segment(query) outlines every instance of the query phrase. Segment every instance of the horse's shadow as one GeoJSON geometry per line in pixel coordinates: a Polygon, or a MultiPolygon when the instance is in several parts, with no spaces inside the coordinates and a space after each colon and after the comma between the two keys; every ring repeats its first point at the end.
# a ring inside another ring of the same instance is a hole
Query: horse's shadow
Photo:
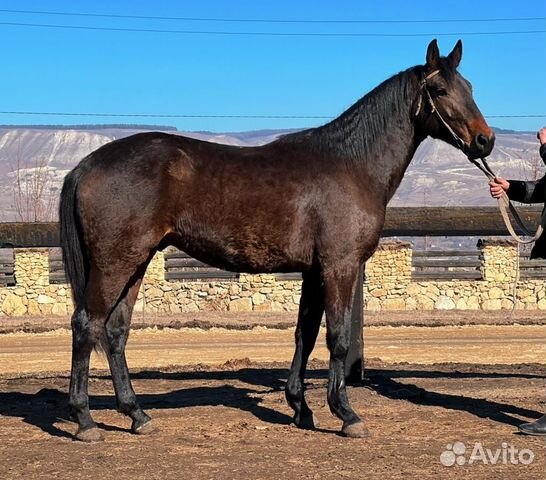
{"type": "MultiPolygon", "coordinates": [[[[260,396],[267,392],[248,388],[224,385],[220,386],[197,387],[170,391],[165,393],[153,394],[148,393],[138,394],[139,403],[145,409],[173,409],[200,406],[224,406],[251,412],[254,416],[267,423],[286,424],[291,423],[291,418],[285,414],[261,405],[262,400],[260,396]]],[[[37,427],[53,436],[64,437],[71,437],[69,433],[55,425],[59,422],[70,422],[67,393],[57,389],[43,389],[34,394],[30,394],[18,392],[0,392],[0,417],[5,416],[20,417],[25,422],[37,427]]],[[[90,410],[117,409],[114,395],[89,395],[90,410]]],[[[130,431],[125,429],[98,423],[98,427],[108,430],[130,431]]]]}
{"type": "Polygon", "coordinates": [[[546,378],[542,375],[514,374],[505,375],[501,374],[480,374],[453,372],[455,373],[429,372],[391,372],[395,375],[385,375],[386,371],[368,371],[366,385],[381,395],[391,399],[404,400],[420,406],[437,406],[452,410],[465,411],[481,418],[485,418],[508,425],[517,426],[523,422],[521,417],[534,419],[543,415],[536,411],[507,404],[484,399],[430,391],[416,385],[394,380],[396,378],[418,377],[423,378],[478,378],[482,377],[489,378],[517,377],[524,378],[546,378]]]}
{"type": "MultiPolygon", "coordinates": [[[[146,393],[137,395],[143,409],[171,409],[200,406],[224,406],[249,412],[262,421],[275,424],[290,424],[291,418],[287,415],[263,405],[263,395],[283,390],[288,373],[287,368],[265,369],[247,368],[235,371],[164,372],[144,371],[134,374],[132,378],[141,380],[212,381],[236,381],[237,386],[228,384],[180,389],[164,393],[146,393]]],[[[447,372],[431,370],[407,370],[367,369],[366,380],[358,387],[370,389],[387,398],[407,401],[421,406],[438,406],[452,410],[466,411],[481,418],[486,418],[515,427],[523,421],[520,417],[532,419],[541,416],[540,412],[489,400],[429,391],[414,384],[396,379],[431,378],[444,379],[471,378],[505,378],[542,379],[544,375],[536,374],[461,372],[447,372]]],[[[67,394],[57,389],[43,389],[35,394],[16,392],[0,392],[0,416],[20,417],[27,423],[37,427],[53,436],[70,438],[70,434],[54,425],[60,421],[68,420],[67,394]]],[[[90,395],[91,410],[116,409],[115,398],[111,395],[90,395]]],[[[307,378],[319,383],[321,388],[325,387],[328,371],[323,369],[315,369],[308,372],[307,378]]],[[[109,430],[125,430],[118,427],[99,424],[101,428],[109,430]]],[[[98,379],[107,379],[102,376],[94,377],[98,379]]]]}

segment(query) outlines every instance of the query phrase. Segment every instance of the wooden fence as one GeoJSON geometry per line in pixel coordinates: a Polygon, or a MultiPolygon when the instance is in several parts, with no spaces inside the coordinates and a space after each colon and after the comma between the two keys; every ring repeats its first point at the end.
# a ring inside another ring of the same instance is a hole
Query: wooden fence
{"type": "Polygon", "coordinates": [[[482,280],[482,274],[480,267],[481,264],[478,250],[472,250],[470,251],[413,251],[412,260],[412,280],[417,281],[468,280],[482,280]]]}
{"type": "Polygon", "coordinates": [[[51,248],[49,252],[49,280],[51,284],[60,283],[65,283],[67,282],[65,274],[63,262],[62,257],[62,253],[60,248],[51,248]]]}
{"type": "MultiPolygon", "coordinates": [[[[486,236],[507,234],[497,207],[395,207],[388,208],[385,227],[383,237],[457,236],[486,236]]],[[[417,251],[413,251],[412,279],[416,281],[455,280],[480,280],[481,276],[478,251],[417,251]]],[[[13,284],[13,255],[11,251],[1,247],[59,247],[58,223],[0,223],[0,254],[0,285],[13,284]]],[[[237,280],[238,274],[221,270],[204,264],[182,252],[166,254],[166,280],[237,280]]],[[[521,256],[520,263],[520,279],[546,278],[546,261],[530,260],[525,256],[521,256]]],[[[59,248],[52,248],[50,256],[50,282],[64,284],[65,280],[59,248]]],[[[540,217],[540,209],[535,207],[518,207],[518,211],[525,222],[530,226],[538,224],[540,217]]],[[[302,277],[297,273],[284,273],[275,275],[278,280],[296,280],[302,277]]]]}
{"type": "MultiPolygon", "coordinates": [[[[483,278],[481,270],[481,263],[478,250],[449,250],[451,251],[414,250],[412,257],[412,281],[419,281],[471,280],[480,280],[483,278]]],[[[519,261],[519,277],[521,280],[542,279],[546,279],[546,260],[540,259],[530,259],[528,254],[520,254],[519,261]]]]}
{"type": "MultiPolygon", "coordinates": [[[[178,250],[165,254],[165,279],[171,281],[215,281],[238,280],[239,273],[224,270],[210,266],[193,258],[184,252],[178,250]]],[[[66,279],[63,265],[61,249],[57,248],[51,248],[49,258],[49,273],[50,283],[66,283],[66,279]]],[[[293,280],[301,280],[301,273],[280,273],[275,275],[275,278],[280,281],[293,280]]],[[[6,261],[6,271],[10,271],[13,275],[13,257],[6,261]]],[[[6,249],[0,249],[1,252],[6,249]]]]}
{"type": "Polygon", "coordinates": [[[535,259],[531,260],[528,256],[521,255],[519,261],[519,275],[521,280],[530,279],[546,279],[546,260],[540,259],[535,259]]]}
{"type": "MultiPolygon", "coordinates": [[[[414,250],[412,256],[412,281],[482,280],[481,263],[478,250],[414,250]]],[[[182,251],[176,251],[165,254],[165,279],[171,281],[215,281],[238,280],[240,274],[212,267],[191,257],[182,251]]],[[[546,260],[538,259],[530,260],[527,254],[521,254],[519,261],[519,276],[521,280],[532,279],[546,279],[546,260]]],[[[14,264],[13,250],[0,248],[0,286],[8,286],[15,285],[14,264]]],[[[49,256],[49,274],[50,284],[66,283],[66,281],[60,248],[51,248],[49,256]]],[[[280,281],[301,280],[301,273],[275,273],[275,278],[280,281]]]]}
{"type": "Polygon", "coordinates": [[[11,286],[15,285],[14,266],[14,258],[13,249],[0,249],[0,286],[11,286]]]}
{"type": "MultiPolygon", "coordinates": [[[[481,263],[478,249],[474,250],[414,250],[412,257],[412,281],[476,280],[482,280],[481,263]]],[[[165,280],[207,281],[224,280],[236,280],[240,277],[238,273],[227,271],[212,267],[191,257],[182,251],[178,251],[165,254],[165,280]]],[[[520,273],[520,279],[546,279],[546,260],[530,260],[528,255],[522,254],[519,261],[520,273]]],[[[301,280],[301,273],[279,273],[274,276],[278,281],[301,280]]],[[[57,269],[62,269],[62,263],[55,263],[57,269]]],[[[55,279],[63,273],[54,273],[55,279]]]]}
{"type": "Polygon", "coordinates": [[[180,251],[167,253],[165,256],[165,276],[166,280],[185,280],[189,281],[204,280],[236,280],[240,277],[238,273],[231,272],[212,267],[193,258],[184,252],[180,251]]]}
{"type": "MultiPolygon", "coordinates": [[[[508,235],[501,216],[497,207],[388,207],[385,224],[382,237],[427,236],[499,236],[508,235]]],[[[0,223],[0,248],[15,247],[59,247],[59,227],[57,223],[0,223]]],[[[517,207],[518,213],[531,231],[540,223],[541,209],[536,207],[517,207]]],[[[518,233],[522,233],[517,227],[518,233]]]]}

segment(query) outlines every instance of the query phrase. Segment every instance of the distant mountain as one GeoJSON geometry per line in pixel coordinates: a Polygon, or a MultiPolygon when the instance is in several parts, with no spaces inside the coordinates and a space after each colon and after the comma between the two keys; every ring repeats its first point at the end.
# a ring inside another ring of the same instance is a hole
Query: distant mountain
{"type": "Polygon", "coordinates": [[[497,127],[492,127],[492,129],[495,133],[496,134],[527,134],[536,135],[536,132],[530,131],[520,131],[509,129],[505,129],[497,127]]]}
{"type": "Polygon", "coordinates": [[[50,130],[104,130],[105,128],[112,129],[139,130],[138,131],[144,130],[147,131],[172,131],[176,132],[177,128],[173,126],[137,124],[83,124],[79,125],[75,124],[70,125],[58,124],[51,124],[47,125],[43,124],[37,124],[31,125],[0,125],[0,128],[15,129],[27,129],[50,130]]]}
{"type": "MultiPolygon", "coordinates": [[[[14,187],[18,170],[20,180],[31,182],[39,169],[46,170],[49,179],[48,190],[53,200],[57,198],[64,177],[84,156],[108,142],[147,130],[154,130],[183,135],[218,143],[243,146],[262,145],[295,130],[263,130],[244,132],[180,132],[169,126],[104,125],[80,126],[37,126],[0,126],[0,221],[12,221],[17,219],[14,198],[14,187]]],[[[486,178],[476,167],[469,163],[462,153],[442,142],[428,139],[419,147],[401,185],[392,200],[392,206],[494,205],[488,193],[486,178]]],[[[544,168],[538,154],[538,143],[534,133],[497,130],[497,140],[495,150],[489,158],[490,165],[498,174],[507,178],[529,179],[538,178],[543,174],[544,168]]],[[[55,208],[50,207],[51,216],[55,215],[55,208]]]]}
{"type": "MultiPolygon", "coordinates": [[[[418,149],[402,182],[391,202],[391,206],[478,206],[495,205],[496,203],[489,195],[487,178],[459,151],[443,142],[427,139],[418,149]]],[[[497,133],[495,148],[487,160],[494,172],[507,179],[521,179],[530,180],[540,178],[544,173],[544,165],[538,153],[539,144],[535,133],[519,132],[515,133],[497,133]]]]}

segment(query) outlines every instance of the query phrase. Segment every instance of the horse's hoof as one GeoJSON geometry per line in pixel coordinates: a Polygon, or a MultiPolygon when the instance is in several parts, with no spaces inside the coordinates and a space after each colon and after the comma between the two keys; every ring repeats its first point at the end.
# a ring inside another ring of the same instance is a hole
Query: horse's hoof
{"type": "Polygon", "coordinates": [[[369,433],[362,421],[361,421],[347,425],[343,425],[342,432],[343,435],[350,438],[367,438],[369,435],[369,433]]]}
{"type": "Polygon", "coordinates": [[[294,424],[299,428],[309,430],[314,430],[318,428],[319,428],[319,424],[314,414],[311,414],[304,417],[301,417],[298,422],[295,418],[294,420],[294,424]]]}
{"type": "Polygon", "coordinates": [[[133,433],[140,435],[146,435],[151,433],[155,430],[151,419],[142,424],[136,424],[136,422],[134,422],[132,427],[131,429],[133,433]]]}
{"type": "Polygon", "coordinates": [[[92,442],[96,442],[103,441],[104,437],[100,429],[96,427],[92,427],[84,430],[78,430],[75,435],[75,439],[80,441],[89,443],[92,442]]]}

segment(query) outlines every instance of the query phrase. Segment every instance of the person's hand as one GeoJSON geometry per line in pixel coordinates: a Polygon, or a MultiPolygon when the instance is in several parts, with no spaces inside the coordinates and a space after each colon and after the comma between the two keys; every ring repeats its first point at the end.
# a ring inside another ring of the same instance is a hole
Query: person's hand
{"type": "MultiPolygon", "coordinates": [[[[490,193],[492,197],[497,199],[501,197],[504,192],[508,191],[510,184],[507,180],[503,179],[504,178],[497,177],[489,183],[490,189],[490,193]]],[[[545,130],[545,136],[546,134],[546,129],[542,129],[545,130]]]]}
{"type": "Polygon", "coordinates": [[[537,138],[539,139],[541,145],[546,144],[546,127],[544,127],[540,129],[537,134],[537,138]]]}

